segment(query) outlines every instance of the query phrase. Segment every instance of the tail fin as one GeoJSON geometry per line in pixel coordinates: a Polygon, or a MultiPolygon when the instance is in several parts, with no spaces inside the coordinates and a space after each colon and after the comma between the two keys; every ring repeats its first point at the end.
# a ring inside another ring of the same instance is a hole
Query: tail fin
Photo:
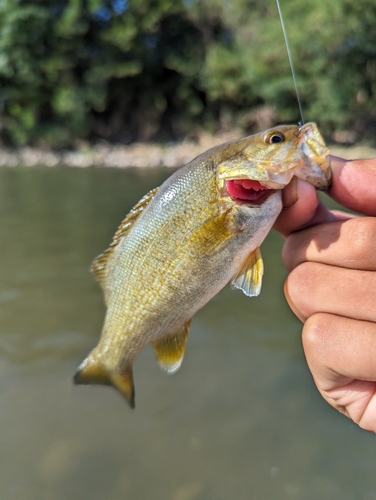
{"type": "Polygon", "coordinates": [[[108,369],[104,365],[100,363],[90,354],[81,364],[77,369],[74,375],[74,382],[77,384],[96,384],[111,385],[116,389],[124,396],[131,408],[135,408],[135,396],[132,366],[127,366],[123,372],[112,371],[108,369]]]}

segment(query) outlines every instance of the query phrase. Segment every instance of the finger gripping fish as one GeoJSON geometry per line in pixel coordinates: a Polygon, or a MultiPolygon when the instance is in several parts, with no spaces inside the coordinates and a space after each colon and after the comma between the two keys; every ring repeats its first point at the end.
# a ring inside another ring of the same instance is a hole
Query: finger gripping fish
{"type": "Polygon", "coordinates": [[[174,373],[181,365],[192,316],[231,280],[232,286],[241,289],[247,296],[256,296],[260,293],[263,270],[263,264],[259,248],[282,208],[281,192],[294,176],[306,180],[319,189],[328,189],[331,174],[327,148],[314,123],[309,123],[301,127],[290,125],[279,126],[268,131],[223,144],[204,153],[176,172],[158,188],[145,195],[122,222],[109,248],[93,262],[92,269],[103,290],[107,311],[99,343],[77,369],[74,379],[79,384],[104,384],[114,386],[134,408],[134,389],[132,368],[136,355],[148,342],[153,345],[159,365],[169,373],[174,373]]]}

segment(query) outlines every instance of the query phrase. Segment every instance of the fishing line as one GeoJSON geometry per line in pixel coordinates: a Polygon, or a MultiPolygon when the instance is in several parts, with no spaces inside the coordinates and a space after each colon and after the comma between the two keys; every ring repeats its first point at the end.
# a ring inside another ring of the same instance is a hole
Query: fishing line
{"type": "Polygon", "coordinates": [[[293,63],[292,59],[286,31],[280,5],[279,0],[276,0],[277,7],[280,19],[282,29],[289,61],[293,80],[294,85],[297,99],[300,113],[301,117],[301,122],[299,122],[299,126],[302,126],[304,124],[304,120],[301,102],[300,96],[298,90],[293,63]]]}

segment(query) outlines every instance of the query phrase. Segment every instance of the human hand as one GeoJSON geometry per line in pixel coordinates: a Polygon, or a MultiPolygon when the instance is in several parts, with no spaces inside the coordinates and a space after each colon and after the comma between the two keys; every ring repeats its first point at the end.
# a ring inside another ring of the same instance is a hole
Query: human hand
{"type": "Polygon", "coordinates": [[[284,193],[285,208],[274,227],[287,237],[283,250],[283,259],[290,273],[285,284],[285,294],[290,307],[303,322],[303,346],[308,364],[320,393],[333,406],[359,424],[362,428],[376,432],[376,310],[374,298],[376,291],[376,219],[371,216],[376,216],[376,160],[366,160],[348,161],[332,157],[333,184],[328,194],[345,207],[372,217],[355,217],[348,214],[328,211],[319,201],[313,187],[301,181],[294,181],[284,193]]]}

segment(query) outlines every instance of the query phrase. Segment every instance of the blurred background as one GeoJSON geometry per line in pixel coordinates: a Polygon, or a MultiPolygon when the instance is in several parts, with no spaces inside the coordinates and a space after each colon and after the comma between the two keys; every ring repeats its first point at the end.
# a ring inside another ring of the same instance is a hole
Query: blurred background
{"type": "MultiPolygon", "coordinates": [[[[92,141],[101,140],[126,144],[136,140],[176,141],[188,135],[195,137],[203,130],[213,133],[237,127],[247,133],[268,128],[277,122],[297,122],[300,118],[275,0],[0,0],[0,141],[12,145],[37,144],[56,148],[72,146],[80,139],[92,141]]],[[[290,0],[281,2],[306,119],[318,122],[328,141],[352,143],[365,138],[374,138],[376,123],[376,3],[372,0],[290,0]]]]}
{"type": "MultiPolygon", "coordinates": [[[[72,374],[98,339],[105,311],[102,294],[89,269],[92,259],[107,247],[118,224],[140,197],[172,175],[166,158],[159,168],[111,168],[69,168],[60,163],[54,168],[37,166],[38,155],[33,167],[1,165],[0,175],[0,500],[249,500],[376,500],[376,439],[328,406],[317,393],[303,355],[300,338],[301,325],[285,304],[282,289],[286,274],[281,261],[282,238],[272,231],[262,248],[266,271],[261,296],[251,299],[227,287],[193,318],[185,359],[179,372],[170,378],[159,370],[151,348],[146,347],[135,362],[136,409],[132,412],[119,394],[109,387],[72,386],[72,374]]],[[[251,133],[281,122],[296,122],[300,119],[275,1],[165,0],[70,0],[42,1],[0,0],[0,159],[10,149],[34,148],[53,152],[97,145],[133,147],[134,140],[146,145],[153,141],[165,145],[188,139],[199,144],[202,134],[251,133]]],[[[328,141],[349,145],[365,139],[372,145],[375,130],[376,6],[372,0],[281,1],[293,55],[306,119],[317,121],[328,141]]]]}

